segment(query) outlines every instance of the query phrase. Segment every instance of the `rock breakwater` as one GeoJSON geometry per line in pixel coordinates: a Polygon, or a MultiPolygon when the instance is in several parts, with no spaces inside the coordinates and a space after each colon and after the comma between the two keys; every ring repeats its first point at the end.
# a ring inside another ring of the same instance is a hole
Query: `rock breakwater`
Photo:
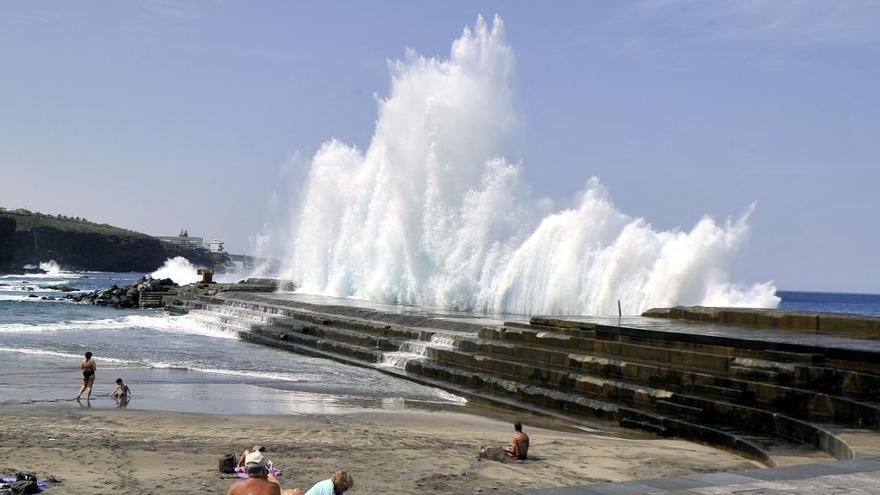
{"type": "Polygon", "coordinates": [[[136,308],[141,307],[141,300],[146,293],[167,293],[171,290],[177,288],[178,284],[169,278],[161,279],[155,279],[148,275],[143,277],[128,287],[119,287],[115,284],[108,288],[91,292],[69,294],[63,297],[74,302],[119,308],[136,308]]]}

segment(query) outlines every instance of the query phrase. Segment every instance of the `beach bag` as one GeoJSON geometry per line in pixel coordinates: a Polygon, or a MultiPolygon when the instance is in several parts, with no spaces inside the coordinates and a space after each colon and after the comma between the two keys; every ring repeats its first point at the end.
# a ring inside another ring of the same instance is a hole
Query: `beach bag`
{"type": "Polygon", "coordinates": [[[230,474],[235,472],[235,468],[237,463],[237,458],[235,454],[227,454],[219,458],[219,472],[224,473],[230,474]]]}
{"type": "Polygon", "coordinates": [[[11,493],[14,495],[27,495],[39,493],[39,489],[36,481],[31,479],[24,479],[26,480],[17,481],[11,485],[11,493]]]}

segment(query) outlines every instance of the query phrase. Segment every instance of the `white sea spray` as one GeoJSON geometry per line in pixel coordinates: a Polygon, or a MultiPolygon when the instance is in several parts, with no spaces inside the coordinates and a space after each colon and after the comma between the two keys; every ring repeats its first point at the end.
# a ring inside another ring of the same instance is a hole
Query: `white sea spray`
{"type": "Polygon", "coordinates": [[[513,160],[521,127],[511,86],[514,56],[498,17],[490,27],[482,18],[453,43],[449,59],[424,58],[410,51],[405,60],[391,63],[392,87],[388,97],[379,101],[379,115],[370,145],[363,151],[334,139],[324,144],[313,157],[302,203],[297,209],[283,277],[295,281],[303,292],[433,307],[524,314],[616,314],[619,299],[625,314],[636,314],[650,307],[689,304],[775,307],[779,301],[772,282],[741,286],[730,280],[730,267],[748,236],[747,220],[753,206],[738,219],[719,222],[705,216],[690,230],[658,230],[642,219],[618,211],[597,178],[591,179],[573,205],[549,213],[547,202],[533,198],[523,177],[521,164],[513,160]]]}

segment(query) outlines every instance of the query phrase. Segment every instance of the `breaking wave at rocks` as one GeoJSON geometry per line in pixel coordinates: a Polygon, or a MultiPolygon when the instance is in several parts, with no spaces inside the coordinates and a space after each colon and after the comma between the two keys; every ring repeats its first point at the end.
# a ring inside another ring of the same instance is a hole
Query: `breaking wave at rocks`
{"type": "Polygon", "coordinates": [[[747,237],[750,208],[740,218],[721,222],[705,216],[689,230],[658,230],[645,220],[618,211],[598,178],[591,179],[571,205],[554,209],[531,195],[514,152],[521,125],[511,88],[514,56],[499,18],[490,25],[481,18],[453,43],[449,59],[425,58],[410,51],[404,60],[391,63],[392,85],[389,96],[379,101],[378,118],[370,146],[363,151],[333,139],[323,145],[312,159],[302,204],[298,206],[283,277],[293,280],[304,292],[431,307],[519,314],[616,314],[619,299],[625,314],[636,314],[650,307],[683,304],[774,307],[779,303],[772,282],[736,285],[728,273],[747,237]]]}

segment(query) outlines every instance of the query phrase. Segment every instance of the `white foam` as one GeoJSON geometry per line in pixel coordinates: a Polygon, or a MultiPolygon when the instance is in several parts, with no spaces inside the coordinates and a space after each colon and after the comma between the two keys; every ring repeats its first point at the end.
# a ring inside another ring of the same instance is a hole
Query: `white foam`
{"type": "Polygon", "coordinates": [[[45,271],[50,275],[59,275],[62,271],[60,266],[55,260],[51,260],[47,262],[42,262],[39,264],[39,268],[45,271]]]}
{"type": "MultiPolygon", "coordinates": [[[[17,291],[26,292],[59,292],[58,290],[38,287],[36,284],[22,283],[17,282],[12,284],[4,286],[0,286],[0,292],[13,292],[17,291]]],[[[46,285],[46,282],[41,282],[41,285],[46,285]]]]}
{"type": "Polygon", "coordinates": [[[446,391],[442,389],[434,388],[432,390],[435,395],[444,402],[451,402],[461,404],[465,404],[469,401],[466,398],[446,391]]]}
{"type": "Polygon", "coordinates": [[[155,279],[162,279],[169,278],[178,284],[183,285],[196,282],[202,279],[197,273],[198,268],[185,258],[180,256],[167,259],[163,265],[150,275],[155,279]]]}
{"type": "Polygon", "coordinates": [[[216,331],[202,326],[197,320],[188,316],[166,316],[129,315],[121,317],[90,320],[68,320],[59,322],[39,324],[22,323],[0,324],[0,333],[29,333],[60,332],[72,330],[111,331],[126,329],[141,328],[165,332],[180,333],[220,338],[236,338],[227,332],[216,331]]]}
{"type": "Polygon", "coordinates": [[[292,231],[283,277],[294,281],[303,292],[400,304],[521,314],[616,314],[619,299],[625,314],[637,314],[650,307],[683,304],[715,304],[774,308],[779,302],[772,284],[736,285],[729,275],[734,259],[748,237],[747,212],[737,221],[718,222],[706,216],[689,230],[658,230],[642,219],[617,211],[598,179],[591,179],[577,199],[564,207],[554,209],[550,201],[532,198],[517,159],[521,128],[511,87],[514,58],[500,19],[491,26],[481,19],[453,43],[449,59],[428,59],[409,52],[404,60],[393,63],[391,95],[379,102],[379,115],[370,145],[365,152],[332,139],[315,153],[292,231]]]}
{"type": "MultiPolygon", "coordinates": [[[[101,364],[111,364],[121,366],[161,369],[184,370],[203,373],[261,379],[273,381],[298,382],[312,382],[319,381],[323,378],[318,374],[259,371],[227,369],[206,367],[184,362],[148,362],[136,360],[113,358],[94,354],[94,359],[101,364]]],[[[31,355],[56,357],[73,360],[82,359],[84,355],[65,352],[37,349],[0,347],[0,352],[7,352],[31,355]]]]}
{"type": "MultiPolygon", "coordinates": [[[[64,272],[60,273],[41,273],[19,274],[9,274],[0,276],[0,279],[13,279],[24,280],[26,281],[32,279],[56,279],[60,282],[72,279],[81,278],[80,273],[70,272],[64,272]]],[[[41,283],[47,283],[47,280],[41,280],[41,283]]]]}
{"type": "Polygon", "coordinates": [[[386,352],[382,354],[382,361],[381,361],[375,365],[379,367],[401,369],[405,370],[407,362],[414,360],[425,359],[424,355],[411,352],[401,351],[395,351],[393,352],[386,352]]]}
{"type": "Polygon", "coordinates": [[[37,297],[33,298],[26,295],[0,294],[0,301],[32,302],[65,302],[65,300],[57,298],[54,300],[44,300],[37,297]]]}
{"type": "MultiPolygon", "coordinates": [[[[55,351],[37,349],[17,348],[0,347],[0,352],[8,352],[32,355],[58,357],[73,359],[83,359],[83,354],[77,354],[55,351]]],[[[97,355],[93,355],[94,360],[104,363],[110,363],[120,365],[143,365],[144,363],[136,361],[106,357],[97,355]]]]}
{"type": "Polygon", "coordinates": [[[297,382],[314,382],[321,381],[322,377],[316,374],[300,373],[273,372],[267,371],[242,370],[219,368],[206,367],[187,363],[169,363],[158,362],[149,364],[152,368],[167,369],[178,369],[210,374],[260,379],[274,381],[297,382]]]}

